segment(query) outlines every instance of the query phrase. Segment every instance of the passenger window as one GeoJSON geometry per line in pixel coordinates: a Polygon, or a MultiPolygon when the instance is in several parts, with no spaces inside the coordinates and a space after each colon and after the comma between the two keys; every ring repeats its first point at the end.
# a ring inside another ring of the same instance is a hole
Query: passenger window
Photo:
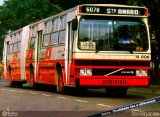
{"type": "Polygon", "coordinates": [[[14,43],[13,46],[13,52],[16,52],[17,50],[17,43],[14,43]]]}
{"type": "Polygon", "coordinates": [[[51,45],[57,45],[58,43],[58,32],[55,32],[51,34],[51,45]]]}
{"type": "Polygon", "coordinates": [[[65,40],[65,30],[61,30],[59,33],[59,44],[64,44],[65,40]]]}
{"type": "Polygon", "coordinates": [[[35,44],[37,32],[37,26],[36,25],[31,27],[30,38],[31,38],[30,41],[30,49],[35,49],[35,44]]]}
{"type": "Polygon", "coordinates": [[[22,50],[21,49],[21,42],[19,40],[18,45],[18,51],[22,50]]]}
{"type": "Polygon", "coordinates": [[[66,15],[65,15],[61,17],[61,24],[60,29],[66,29],[66,19],[67,19],[66,15]]]}
{"type": "Polygon", "coordinates": [[[59,44],[64,44],[65,42],[65,35],[66,29],[65,31],[66,27],[66,22],[67,24],[66,19],[67,19],[66,15],[62,16],[61,17],[61,22],[59,34],[59,44]]]}
{"type": "Polygon", "coordinates": [[[35,42],[36,38],[35,37],[31,39],[30,45],[30,49],[35,49],[35,42]]]}
{"type": "Polygon", "coordinates": [[[51,21],[47,21],[45,24],[45,34],[50,33],[51,29],[51,21]]]}
{"type": "Polygon", "coordinates": [[[52,25],[53,23],[52,28],[52,30],[53,32],[58,31],[58,26],[59,28],[58,22],[59,24],[59,18],[55,18],[57,19],[54,19],[52,25]]]}
{"type": "Polygon", "coordinates": [[[13,44],[10,44],[9,49],[9,53],[12,53],[13,51],[13,44]]]}
{"type": "Polygon", "coordinates": [[[45,47],[49,45],[50,35],[51,34],[46,34],[45,36],[44,34],[43,43],[43,47],[45,47]]]}

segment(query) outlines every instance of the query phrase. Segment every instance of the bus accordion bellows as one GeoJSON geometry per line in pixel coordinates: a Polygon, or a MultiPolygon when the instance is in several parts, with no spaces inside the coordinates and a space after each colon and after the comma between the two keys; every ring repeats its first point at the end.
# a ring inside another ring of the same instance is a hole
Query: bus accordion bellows
{"type": "Polygon", "coordinates": [[[109,4],[83,4],[57,14],[50,17],[28,25],[7,35],[6,36],[4,41],[3,60],[3,70],[2,77],[8,80],[10,86],[15,86],[22,87],[24,83],[29,82],[32,88],[36,88],[38,84],[44,84],[55,85],[57,88],[57,92],[64,93],[66,87],[75,87],[80,89],[91,88],[97,88],[102,87],[106,89],[107,93],[115,93],[121,95],[125,95],[129,86],[148,86],[150,77],[150,65],[151,55],[149,31],[147,18],[148,16],[148,9],[144,7],[109,4]]]}

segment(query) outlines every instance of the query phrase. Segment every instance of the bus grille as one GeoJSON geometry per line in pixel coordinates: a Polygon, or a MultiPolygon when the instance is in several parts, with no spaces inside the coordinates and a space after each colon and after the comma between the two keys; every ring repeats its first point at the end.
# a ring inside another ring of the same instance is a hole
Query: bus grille
{"type": "Polygon", "coordinates": [[[127,80],[103,80],[103,84],[108,85],[126,85],[127,84],[127,80]]]}
{"type": "Polygon", "coordinates": [[[135,76],[136,74],[136,70],[134,69],[126,69],[117,71],[117,69],[92,69],[92,75],[95,76],[135,76]]]}

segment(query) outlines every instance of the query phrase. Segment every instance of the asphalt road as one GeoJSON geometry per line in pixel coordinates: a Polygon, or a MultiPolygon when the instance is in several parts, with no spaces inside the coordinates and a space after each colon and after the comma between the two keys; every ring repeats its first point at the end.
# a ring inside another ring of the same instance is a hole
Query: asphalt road
{"type": "MultiPolygon", "coordinates": [[[[23,88],[12,88],[8,86],[8,82],[4,80],[0,80],[0,117],[86,117],[95,113],[101,112],[128,104],[143,100],[160,95],[160,88],[156,86],[154,86],[146,88],[130,88],[128,91],[127,95],[124,97],[111,97],[107,96],[104,89],[91,89],[89,90],[85,93],[80,95],[76,95],[73,90],[73,92],[71,93],[66,95],[58,94],[51,89],[51,88],[44,86],[40,90],[34,91],[36,90],[31,90],[28,84],[24,85],[23,88]]],[[[157,104],[154,104],[143,107],[136,108],[129,111],[123,112],[116,114],[112,115],[112,117],[146,117],[147,115],[150,117],[154,116],[155,117],[160,117],[160,103],[155,103],[157,104]]]]}

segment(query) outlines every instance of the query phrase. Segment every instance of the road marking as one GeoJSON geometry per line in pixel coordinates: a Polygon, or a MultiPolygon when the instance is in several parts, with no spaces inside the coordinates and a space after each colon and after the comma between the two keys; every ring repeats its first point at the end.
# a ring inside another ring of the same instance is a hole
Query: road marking
{"type": "Polygon", "coordinates": [[[6,85],[4,84],[9,84],[7,83],[0,83],[1,84],[6,85]]]}
{"type": "Polygon", "coordinates": [[[28,92],[31,94],[35,94],[35,95],[39,93],[32,92],[28,92]]]}
{"type": "Polygon", "coordinates": [[[64,99],[68,99],[64,97],[59,97],[57,98],[64,99]]]}
{"type": "Polygon", "coordinates": [[[89,101],[81,100],[76,100],[74,101],[81,102],[87,102],[89,101]]]}
{"type": "Polygon", "coordinates": [[[99,106],[103,106],[113,108],[114,106],[107,105],[103,104],[96,104],[99,106]]]}
{"type": "Polygon", "coordinates": [[[22,93],[26,93],[26,91],[22,91],[24,90],[18,92],[22,93]]]}
{"type": "Polygon", "coordinates": [[[48,96],[46,97],[53,96],[51,95],[45,94],[41,94],[44,96],[48,96]]]}
{"type": "Polygon", "coordinates": [[[17,91],[15,90],[8,90],[12,92],[17,91]]]}
{"type": "Polygon", "coordinates": [[[3,90],[9,90],[7,89],[0,89],[3,90]]]}

